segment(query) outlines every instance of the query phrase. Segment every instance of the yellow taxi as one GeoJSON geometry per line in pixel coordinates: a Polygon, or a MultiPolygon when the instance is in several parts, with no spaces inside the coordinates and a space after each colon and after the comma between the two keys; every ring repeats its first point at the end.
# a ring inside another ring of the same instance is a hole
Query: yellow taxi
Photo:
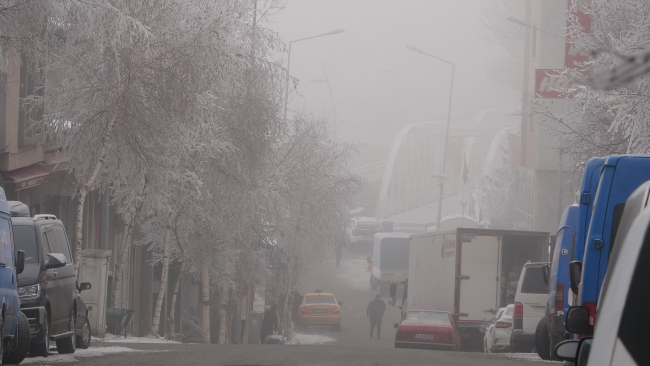
{"type": "Polygon", "coordinates": [[[340,306],[342,303],[338,302],[332,293],[323,293],[320,289],[313,293],[308,293],[304,295],[303,300],[298,310],[298,322],[302,327],[313,326],[330,326],[335,330],[341,330],[341,315],[340,306]]]}

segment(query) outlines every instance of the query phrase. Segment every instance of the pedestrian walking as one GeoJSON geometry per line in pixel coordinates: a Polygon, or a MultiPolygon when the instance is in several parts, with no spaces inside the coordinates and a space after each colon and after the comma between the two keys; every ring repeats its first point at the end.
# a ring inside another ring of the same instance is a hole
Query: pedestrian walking
{"type": "Polygon", "coordinates": [[[342,243],[338,242],[336,245],[335,249],[336,259],[336,266],[339,267],[340,262],[342,255],[342,247],[343,247],[342,243]]]}
{"type": "Polygon", "coordinates": [[[379,294],[377,294],[374,300],[370,301],[370,302],[367,308],[367,316],[369,317],[371,325],[370,330],[370,338],[373,338],[374,329],[377,328],[377,339],[381,339],[380,336],[382,319],[384,314],[386,305],[379,294]]]}

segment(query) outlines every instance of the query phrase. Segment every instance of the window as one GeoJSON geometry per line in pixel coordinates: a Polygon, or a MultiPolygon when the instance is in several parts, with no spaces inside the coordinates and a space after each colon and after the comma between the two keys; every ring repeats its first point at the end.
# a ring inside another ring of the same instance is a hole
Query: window
{"type": "Polygon", "coordinates": [[[10,221],[6,218],[0,218],[0,262],[7,266],[13,267],[14,263],[14,255],[12,243],[12,234],[10,221]]]}
{"type": "Polygon", "coordinates": [[[451,325],[450,319],[448,313],[434,312],[418,312],[412,311],[407,313],[405,318],[402,322],[402,324],[413,324],[436,325],[451,325]]]}
{"type": "Polygon", "coordinates": [[[58,239],[60,251],[66,258],[68,263],[72,262],[71,258],[70,247],[67,236],[66,237],[65,229],[61,226],[54,226],[54,229],[56,232],[58,239]]]}
{"type": "Polygon", "coordinates": [[[334,297],[335,296],[329,295],[310,295],[305,297],[305,304],[335,304],[334,297]]]}
{"type": "Polygon", "coordinates": [[[610,255],[614,246],[616,236],[622,216],[625,208],[625,204],[620,204],[616,206],[615,205],[613,213],[611,230],[609,251],[610,255]]]}
{"type": "Polygon", "coordinates": [[[35,228],[32,226],[14,226],[13,229],[15,244],[15,251],[21,250],[25,252],[25,263],[39,263],[37,241],[35,228]]]}
{"type": "Polygon", "coordinates": [[[409,264],[409,246],[408,239],[391,239],[387,238],[382,240],[381,245],[381,253],[380,266],[382,269],[397,268],[408,268],[409,264]]]}
{"type": "Polygon", "coordinates": [[[638,365],[646,364],[650,357],[650,349],[647,345],[650,344],[650,334],[648,331],[650,324],[650,293],[648,289],[647,280],[650,276],[650,239],[650,235],[646,234],[642,249],[638,258],[629,289],[618,332],[618,336],[632,357],[638,365]]]}
{"type": "Polygon", "coordinates": [[[49,251],[48,253],[62,253],[58,240],[56,233],[53,226],[46,226],[43,230],[44,243],[47,243],[49,251]]]}
{"type": "Polygon", "coordinates": [[[542,267],[528,267],[525,269],[525,273],[521,290],[522,293],[544,294],[548,294],[548,285],[544,282],[543,275],[543,271],[542,267]]]}

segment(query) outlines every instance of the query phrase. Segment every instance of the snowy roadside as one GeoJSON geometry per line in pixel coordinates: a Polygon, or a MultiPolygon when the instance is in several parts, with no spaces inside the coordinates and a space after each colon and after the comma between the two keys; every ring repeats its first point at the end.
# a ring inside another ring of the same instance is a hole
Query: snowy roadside
{"type": "Polygon", "coordinates": [[[141,337],[130,337],[124,338],[123,336],[119,336],[108,334],[102,338],[92,338],[92,341],[96,342],[115,343],[128,343],[151,344],[179,344],[180,342],[165,339],[151,336],[141,337]]]}
{"type": "Polygon", "coordinates": [[[294,333],[292,340],[285,344],[292,345],[320,345],[329,343],[337,341],[335,339],[324,335],[310,334],[304,334],[294,333]]]}
{"type": "Polygon", "coordinates": [[[370,275],[367,269],[368,264],[366,258],[354,257],[346,257],[344,252],[344,255],[340,263],[340,267],[336,271],[336,276],[358,290],[369,290],[369,281],[370,275]]]}
{"type": "Polygon", "coordinates": [[[65,363],[75,362],[80,358],[96,357],[115,354],[128,353],[157,352],[158,351],[149,351],[139,350],[123,347],[93,347],[86,349],[77,349],[74,354],[50,354],[47,358],[41,357],[35,357],[27,358],[21,362],[21,365],[32,364],[42,364],[65,363]]]}
{"type": "Polygon", "coordinates": [[[558,361],[554,361],[542,360],[537,353],[504,353],[502,354],[498,354],[498,355],[513,359],[529,361],[542,362],[560,364],[562,363],[558,361]]]}

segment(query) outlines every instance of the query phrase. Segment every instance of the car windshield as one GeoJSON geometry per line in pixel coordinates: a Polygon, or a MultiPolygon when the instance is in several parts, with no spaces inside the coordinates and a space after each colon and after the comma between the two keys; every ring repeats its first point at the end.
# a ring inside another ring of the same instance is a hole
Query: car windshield
{"type": "Polygon", "coordinates": [[[543,294],[548,294],[548,286],[545,282],[543,278],[543,267],[528,267],[526,269],[521,290],[522,293],[543,294]]]}
{"type": "Polygon", "coordinates": [[[35,227],[31,226],[23,226],[17,225],[13,226],[13,230],[15,246],[15,250],[17,251],[21,250],[25,252],[25,263],[38,263],[38,250],[35,227]]]}
{"type": "Polygon", "coordinates": [[[436,312],[418,312],[412,311],[408,312],[405,318],[402,322],[402,324],[413,324],[436,325],[451,325],[448,313],[436,312]]]}
{"type": "Polygon", "coordinates": [[[305,304],[335,304],[334,296],[330,295],[307,295],[305,299],[305,304]]]}

